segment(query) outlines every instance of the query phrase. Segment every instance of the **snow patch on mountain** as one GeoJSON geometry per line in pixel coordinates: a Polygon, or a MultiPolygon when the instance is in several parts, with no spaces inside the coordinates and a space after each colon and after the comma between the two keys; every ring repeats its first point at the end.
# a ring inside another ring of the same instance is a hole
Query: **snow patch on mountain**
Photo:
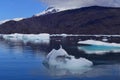
{"type": "Polygon", "coordinates": [[[0,20],[0,25],[9,21],[20,21],[24,19],[25,18],[15,18],[13,19],[8,19],[1,21],[0,20]]]}
{"type": "Polygon", "coordinates": [[[42,12],[35,15],[36,16],[45,15],[55,13],[59,12],[64,10],[65,9],[60,9],[53,7],[48,7],[47,9],[42,12]]]}

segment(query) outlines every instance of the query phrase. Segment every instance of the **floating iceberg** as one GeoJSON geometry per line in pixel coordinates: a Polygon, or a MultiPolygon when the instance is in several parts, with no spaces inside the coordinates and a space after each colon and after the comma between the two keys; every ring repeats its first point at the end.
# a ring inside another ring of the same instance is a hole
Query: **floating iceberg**
{"type": "Polygon", "coordinates": [[[65,75],[69,73],[72,74],[81,74],[91,69],[91,66],[94,64],[92,62],[84,58],[81,58],[77,59],[73,56],[69,55],[68,54],[62,47],[58,50],[53,49],[47,56],[44,62],[45,65],[48,65],[45,67],[49,67],[48,68],[56,71],[60,71],[57,73],[60,75],[65,75]]]}
{"type": "Polygon", "coordinates": [[[24,43],[25,42],[38,43],[49,43],[50,39],[50,35],[45,33],[43,34],[34,34],[24,35],[23,38],[24,43]]]}
{"type": "Polygon", "coordinates": [[[79,41],[78,44],[93,45],[97,45],[108,46],[120,47],[120,44],[116,43],[112,43],[99,41],[95,40],[87,40],[83,41],[79,41]]]}
{"type": "Polygon", "coordinates": [[[19,41],[23,40],[23,34],[19,34],[15,33],[17,34],[5,34],[1,35],[3,39],[8,40],[15,41],[19,41]]]}
{"type": "Polygon", "coordinates": [[[109,40],[107,38],[103,38],[102,41],[107,42],[109,40]]]}
{"type": "Polygon", "coordinates": [[[117,53],[120,52],[120,47],[104,46],[94,45],[93,45],[91,46],[78,46],[78,50],[80,50],[81,52],[81,50],[88,54],[94,54],[101,55],[111,52],[117,53]]]}
{"type": "Polygon", "coordinates": [[[11,41],[21,41],[25,43],[29,42],[34,43],[49,43],[50,39],[50,35],[46,33],[38,34],[20,34],[14,33],[16,34],[5,34],[1,35],[3,39],[11,41]]]}
{"type": "Polygon", "coordinates": [[[96,54],[100,55],[110,52],[116,52],[114,53],[120,52],[120,44],[116,43],[112,43],[99,41],[93,40],[88,40],[84,41],[79,41],[78,44],[84,44],[87,46],[78,46],[78,49],[81,50],[85,51],[85,53],[90,54],[96,54]]]}

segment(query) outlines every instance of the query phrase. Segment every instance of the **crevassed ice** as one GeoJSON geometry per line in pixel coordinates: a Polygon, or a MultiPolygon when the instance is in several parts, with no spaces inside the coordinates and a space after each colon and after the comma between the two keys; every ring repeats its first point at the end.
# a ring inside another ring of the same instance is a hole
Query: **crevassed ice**
{"type": "Polygon", "coordinates": [[[67,75],[69,71],[69,74],[81,74],[89,70],[91,70],[91,65],[92,67],[93,63],[87,59],[83,58],[76,59],[74,56],[68,55],[68,54],[62,47],[58,50],[53,49],[47,56],[44,62],[46,64],[47,64],[46,68],[47,66],[50,70],[54,70],[56,74],[57,76],[57,74],[60,75],[67,75]],[[57,71],[59,72],[56,72],[57,71]]]}
{"type": "Polygon", "coordinates": [[[36,34],[20,34],[14,33],[16,34],[5,34],[1,35],[3,39],[13,41],[21,41],[25,43],[29,42],[34,43],[49,43],[50,39],[50,35],[46,33],[36,34]]]}

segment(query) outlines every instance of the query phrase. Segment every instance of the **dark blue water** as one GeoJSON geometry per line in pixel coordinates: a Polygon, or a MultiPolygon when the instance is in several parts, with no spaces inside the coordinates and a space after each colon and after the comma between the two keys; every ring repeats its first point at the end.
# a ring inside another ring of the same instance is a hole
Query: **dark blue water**
{"type": "Polygon", "coordinates": [[[0,79],[3,80],[31,80],[35,79],[33,80],[37,79],[46,78],[48,77],[44,77],[42,76],[46,75],[43,65],[41,64],[43,59],[44,54],[45,53],[41,51],[39,52],[33,50],[33,48],[32,50],[30,46],[26,46],[12,45],[1,42],[0,43],[0,79]]]}
{"type": "Polygon", "coordinates": [[[52,38],[50,44],[35,44],[27,43],[29,44],[24,44],[21,42],[13,42],[1,40],[0,43],[0,80],[120,80],[120,57],[119,53],[111,53],[103,55],[87,54],[85,52],[81,51],[78,49],[79,45],[77,45],[77,41],[72,37],[68,39],[64,38],[52,38]],[[70,55],[74,55],[76,58],[83,57],[84,57],[92,61],[93,61],[94,65],[91,70],[82,74],[78,74],[70,75],[68,74],[60,76],[56,74],[59,74],[55,72],[51,72],[51,70],[50,70],[43,65],[43,61],[50,50],[51,50],[54,48],[59,48],[59,44],[63,45],[63,47],[70,55]]]}

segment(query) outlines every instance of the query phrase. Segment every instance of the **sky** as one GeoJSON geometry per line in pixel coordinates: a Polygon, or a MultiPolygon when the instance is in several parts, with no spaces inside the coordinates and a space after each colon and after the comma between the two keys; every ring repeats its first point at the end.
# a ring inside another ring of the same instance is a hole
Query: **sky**
{"type": "Polygon", "coordinates": [[[0,0],[0,21],[3,20],[17,18],[26,17],[24,18],[29,17],[30,17],[34,15],[35,14],[39,13],[44,10],[45,10],[47,6],[38,0],[0,0]]]}
{"type": "Polygon", "coordinates": [[[116,7],[120,7],[120,0],[0,0],[0,21],[3,20],[17,18],[22,18],[20,17],[24,18],[34,16],[32,15],[37,14],[45,10],[48,6],[53,7],[59,8],[64,10],[69,9],[79,8],[89,6],[103,6],[116,7]]]}
{"type": "Polygon", "coordinates": [[[94,6],[101,6],[114,7],[120,7],[120,0],[40,0],[42,1],[48,5],[51,6],[58,8],[65,9],[71,9],[83,7],[94,6]]]}

